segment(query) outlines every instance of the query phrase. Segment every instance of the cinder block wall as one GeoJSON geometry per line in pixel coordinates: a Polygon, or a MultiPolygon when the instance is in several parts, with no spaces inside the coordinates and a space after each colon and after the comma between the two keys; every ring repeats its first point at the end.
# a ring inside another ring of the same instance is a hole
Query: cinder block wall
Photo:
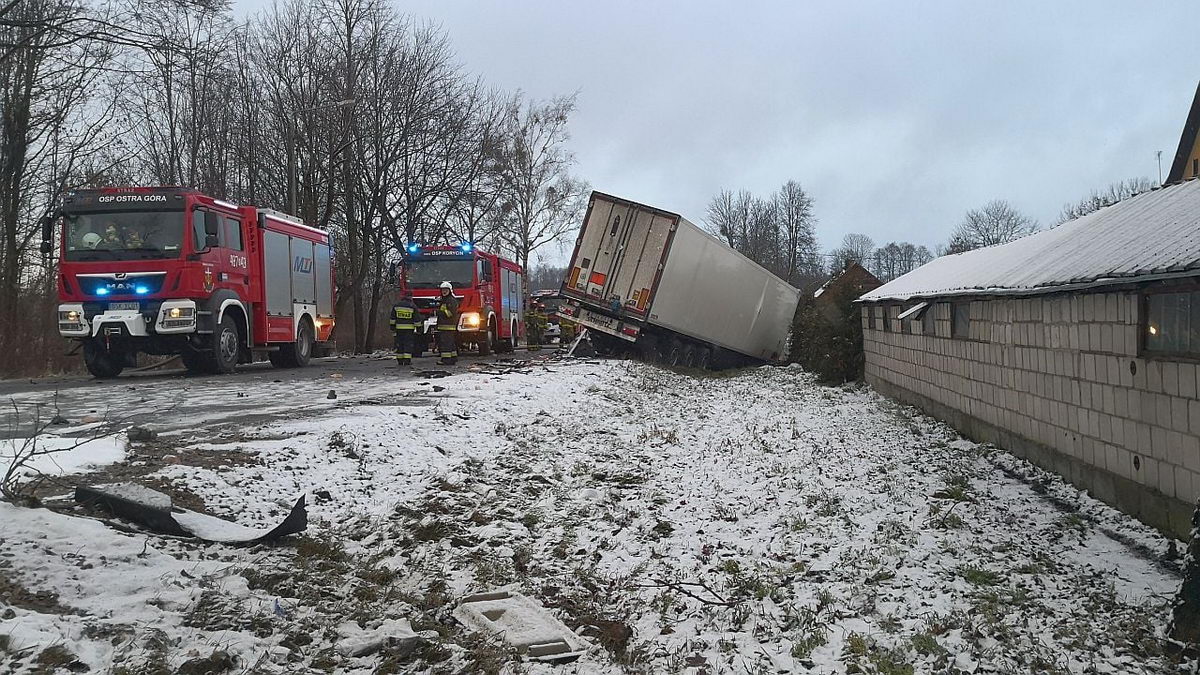
{"type": "Polygon", "coordinates": [[[1200,490],[1200,369],[1193,363],[1139,357],[1139,296],[1135,292],[1056,295],[971,301],[969,338],[951,338],[951,303],[934,303],[936,335],[921,335],[921,322],[895,320],[896,306],[891,305],[890,332],[882,330],[885,305],[865,305],[863,311],[866,381],[884,394],[918,406],[977,441],[990,442],[1060,474],[1082,489],[1151,525],[1186,540],[1192,511],[1200,490]],[[868,312],[876,312],[875,328],[871,329],[868,312]]]}

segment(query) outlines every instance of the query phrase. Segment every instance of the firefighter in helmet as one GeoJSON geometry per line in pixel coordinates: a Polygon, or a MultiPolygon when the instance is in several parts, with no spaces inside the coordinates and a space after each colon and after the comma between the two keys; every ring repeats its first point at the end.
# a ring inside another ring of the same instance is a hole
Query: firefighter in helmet
{"type": "Polygon", "coordinates": [[[458,299],[454,296],[453,285],[448,281],[443,281],[440,285],[440,302],[437,312],[437,319],[438,341],[441,365],[454,365],[457,360],[457,332],[459,317],[458,299]]]}
{"type": "Polygon", "coordinates": [[[421,320],[420,315],[412,300],[411,291],[403,290],[392,308],[389,320],[389,325],[394,335],[394,347],[398,364],[402,366],[411,365],[416,331],[421,320]]]}

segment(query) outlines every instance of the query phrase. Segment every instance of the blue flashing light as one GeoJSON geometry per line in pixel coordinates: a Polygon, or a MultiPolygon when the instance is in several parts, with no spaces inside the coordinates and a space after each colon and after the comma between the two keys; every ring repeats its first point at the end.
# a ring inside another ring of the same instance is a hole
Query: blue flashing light
{"type": "Polygon", "coordinates": [[[145,286],[138,286],[134,288],[137,295],[144,295],[149,293],[149,288],[145,286]]]}
{"type": "Polygon", "coordinates": [[[104,296],[109,294],[109,289],[105,287],[99,287],[95,290],[96,295],[104,296]]]}
{"type": "Polygon", "coordinates": [[[406,250],[411,254],[416,254],[421,248],[419,244],[415,243],[411,243],[406,246],[406,250]]]}
{"type": "Polygon", "coordinates": [[[472,251],[474,245],[470,242],[462,242],[459,247],[464,253],[468,253],[472,251]]]}

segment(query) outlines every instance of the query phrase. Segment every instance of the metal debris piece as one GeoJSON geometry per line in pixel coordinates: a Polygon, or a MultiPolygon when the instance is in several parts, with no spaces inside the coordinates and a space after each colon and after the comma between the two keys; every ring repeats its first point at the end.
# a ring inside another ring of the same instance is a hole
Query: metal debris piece
{"type": "Polygon", "coordinates": [[[477,631],[496,635],[531,660],[547,662],[566,662],[578,659],[591,646],[535,601],[525,596],[505,591],[468,595],[451,615],[465,626],[477,631]]]}
{"type": "Polygon", "coordinates": [[[159,533],[181,536],[193,536],[206,541],[218,543],[257,543],[304,531],[307,526],[307,514],[304,495],[299,497],[284,520],[274,527],[265,529],[248,527],[218,518],[173,506],[170,495],[131,483],[114,484],[76,487],[74,498],[78,504],[104,506],[116,516],[145,526],[159,533]]]}

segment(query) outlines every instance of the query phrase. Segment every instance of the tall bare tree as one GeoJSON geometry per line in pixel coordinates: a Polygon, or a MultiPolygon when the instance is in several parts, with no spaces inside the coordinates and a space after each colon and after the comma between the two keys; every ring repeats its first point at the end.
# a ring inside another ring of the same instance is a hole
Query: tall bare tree
{"type": "Polygon", "coordinates": [[[506,247],[523,267],[527,267],[532,253],[542,247],[559,239],[575,228],[585,202],[586,185],[571,174],[574,158],[566,146],[569,136],[567,129],[569,116],[575,107],[575,95],[555,98],[544,102],[530,102],[509,121],[505,145],[499,157],[504,193],[502,207],[505,217],[505,226],[499,237],[506,247]]]}
{"type": "Polygon", "coordinates": [[[853,262],[868,268],[875,253],[875,245],[873,239],[865,234],[857,233],[851,233],[844,236],[841,245],[830,254],[830,274],[836,274],[845,268],[849,263],[853,262]]]}
{"type": "Polygon", "coordinates": [[[6,5],[0,28],[0,49],[6,49],[0,62],[0,327],[0,373],[12,374],[31,363],[44,363],[46,340],[52,336],[53,269],[42,267],[32,244],[37,240],[39,220],[65,191],[85,181],[84,168],[104,165],[100,150],[108,139],[112,107],[99,97],[106,89],[106,65],[113,55],[110,43],[68,36],[44,27],[66,16],[85,16],[86,8],[74,2],[57,0],[25,0],[14,5],[6,5]]]}

